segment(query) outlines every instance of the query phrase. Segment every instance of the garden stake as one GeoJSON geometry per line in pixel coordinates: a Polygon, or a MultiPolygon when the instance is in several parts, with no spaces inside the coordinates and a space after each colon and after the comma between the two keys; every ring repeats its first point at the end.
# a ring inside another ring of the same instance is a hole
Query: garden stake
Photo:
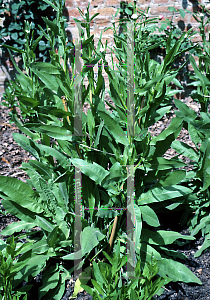
{"type": "Polygon", "coordinates": [[[118,216],[115,216],[115,217],[112,230],[111,235],[109,240],[109,244],[107,248],[107,254],[109,254],[111,250],[112,245],[114,238],[115,233],[118,219],[118,216]]]}

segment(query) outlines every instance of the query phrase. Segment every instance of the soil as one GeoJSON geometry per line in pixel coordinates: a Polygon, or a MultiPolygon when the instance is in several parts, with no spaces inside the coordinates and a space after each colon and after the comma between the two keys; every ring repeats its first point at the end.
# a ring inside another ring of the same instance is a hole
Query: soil
{"type": "MultiPolygon", "coordinates": [[[[183,263],[202,281],[202,286],[194,285],[196,284],[171,283],[166,286],[162,295],[160,296],[155,296],[155,299],[160,300],[193,300],[197,299],[202,300],[206,300],[210,299],[210,252],[207,251],[197,258],[194,258],[194,254],[203,243],[203,238],[198,236],[197,240],[187,243],[174,249],[185,254],[188,259],[183,263]]],[[[24,161],[26,162],[30,159],[34,159],[31,155],[20,147],[14,140],[12,134],[14,132],[19,132],[18,128],[13,124],[10,124],[8,115],[9,111],[6,107],[0,106],[0,175],[15,177],[25,182],[28,178],[27,174],[23,171],[19,169],[24,161]]],[[[174,110],[175,106],[173,105],[172,109],[169,113],[153,126],[149,130],[153,136],[158,135],[163,130],[167,128],[174,114],[174,110]]],[[[0,206],[0,231],[10,223],[19,220],[14,216],[9,215],[11,214],[4,215],[4,209],[0,206]]],[[[62,299],[63,300],[67,300],[72,295],[75,282],[75,278],[72,277],[70,281],[66,283],[66,292],[62,299]]],[[[186,130],[182,129],[181,133],[177,139],[193,146],[193,144],[190,140],[186,130]]],[[[198,105],[189,98],[183,100],[186,104],[197,112],[199,111],[198,105]]],[[[78,293],[77,300],[89,300],[93,298],[85,292],[78,293]]],[[[41,275],[34,278],[34,290],[37,290],[41,280],[41,275]]],[[[175,156],[176,153],[173,149],[169,149],[164,156],[168,158],[175,156]]],[[[183,234],[189,234],[188,230],[181,228],[177,222],[177,231],[183,234]]],[[[188,169],[191,169],[190,160],[181,156],[178,156],[188,163],[188,169]]],[[[28,300],[36,300],[39,298],[35,295],[28,300]]],[[[84,105],[84,112],[87,112],[88,106],[84,105]]],[[[169,222],[167,230],[171,230],[169,222]]],[[[166,219],[170,221],[170,216],[166,219]]]]}

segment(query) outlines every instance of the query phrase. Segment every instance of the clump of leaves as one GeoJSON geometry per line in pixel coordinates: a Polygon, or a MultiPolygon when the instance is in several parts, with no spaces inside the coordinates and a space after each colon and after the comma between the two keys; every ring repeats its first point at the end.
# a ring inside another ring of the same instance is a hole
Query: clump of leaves
{"type": "MultiPolygon", "coordinates": [[[[23,30],[26,19],[31,25],[32,32],[34,40],[38,38],[42,33],[38,26],[39,25],[46,30],[46,26],[44,21],[41,17],[48,17],[52,22],[55,17],[55,12],[51,6],[42,0],[19,1],[19,0],[8,1],[0,0],[0,17],[4,19],[3,24],[0,28],[0,45],[6,44],[8,46],[13,47],[20,50],[24,50],[26,41],[23,30]]],[[[37,47],[36,51],[36,55],[44,61],[49,61],[50,58],[48,52],[50,46],[46,38],[39,41],[38,49],[37,47]]],[[[4,55],[8,52],[6,48],[2,48],[4,55]]]]}

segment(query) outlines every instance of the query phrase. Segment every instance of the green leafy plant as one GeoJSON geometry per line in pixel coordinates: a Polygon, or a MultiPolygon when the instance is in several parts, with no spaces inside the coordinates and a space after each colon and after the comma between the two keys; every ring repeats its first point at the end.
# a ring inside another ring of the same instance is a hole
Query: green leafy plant
{"type": "Polygon", "coordinates": [[[153,299],[152,297],[160,291],[163,286],[171,281],[166,278],[156,277],[158,272],[158,268],[157,263],[152,256],[151,263],[146,263],[142,274],[141,275],[140,260],[137,263],[135,270],[135,277],[131,279],[126,277],[126,273],[123,273],[123,268],[125,266],[127,259],[127,254],[121,257],[120,252],[120,242],[118,242],[116,249],[112,258],[105,252],[103,252],[109,263],[101,262],[97,263],[93,261],[93,278],[91,281],[93,288],[86,285],[81,286],[95,299],[101,299],[101,297],[104,299],[135,299],[139,299],[146,300],[153,299]]]}
{"type": "Polygon", "coordinates": [[[16,242],[13,236],[7,239],[6,243],[0,240],[0,300],[16,300],[20,299],[27,300],[27,289],[22,288],[22,290],[16,291],[13,290],[13,282],[16,272],[23,270],[27,262],[27,258],[24,260],[20,258],[20,253],[21,255],[28,246],[29,248],[29,244],[24,244],[18,243],[18,248],[16,242]]]}
{"type": "Polygon", "coordinates": [[[175,104],[179,110],[175,112],[177,117],[184,117],[184,127],[188,130],[191,140],[195,146],[194,148],[182,142],[176,141],[172,142],[172,148],[178,153],[190,158],[193,169],[189,171],[185,183],[186,186],[191,188],[193,192],[187,199],[187,206],[190,207],[189,214],[185,217],[190,225],[189,229],[193,237],[196,236],[200,231],[205,238],[205,240],[201,248],[195,253],[195,257],[199,256],[202,252],[210,246],[209,241],[209,171],[208,173],[209,161],[208,155],[209,149],[209,135],[210,117],[208,113],[204,112],[200,112],[200,116],[193,110],[179,100],[175,100],[175,104]]]}
{"type": "MultiPolygon", "coordinates": [[[[2,231],[2,235],[17,234],[31,244],[30,249],[24,253],[28,260],[23,273],[19,272],[14,276],[13,287],[16,288],[24,279],[29,285],[32,278],[41,272],[43,276],[42,286],[39,290],[39,299],[61,299],[65,289],[65,282],[75,270],[82,266],[87,271],[92,262],[95,275],[99,269],[103,276],[107,271],[118,284],[118,280],[113,271],[113,257],[105,255],[112,265],[103,265],[103,250],[119,253],[119,241],[122,248],[121,255],[126,256],[127,231],[126,222],[127,195],[129,182],[135,176],[135,202],[132,208],[136,218],[135,229],[135,252],[138,266],[136,272],[144,277],[127,285],[134,284],[135,288],[127,294],[131,298],[150,299],[167,280],[189,282],[201,284],[200,280],[186,267],[177,260],[186,259],[184,255],[168,249],[168,245],[195,239],[191,236],[185,236],[176,232],[161,230],[158,213],[164,209],[171,211],[188,201],[196,188],[187,183],[191,175],[184,170],[185,164],[177,157],[168,160],[162,156],[173,145],[181,130],[186,124],[186,112],[181,109],[168,127],[157,136],[152,137],[147,128],[159,120],[171,109],[170,100],[177,91],[168,86],[172,81],[181,88],[180,84],[176,78],[177,70],[172,70],[172,63],[181,52],[181,45],[185,38],[191,36],[191,31],[184,33],[174,45],[167,41],[167,54],[161,65],[150,58],[149,51],[160,44],[152,45],[150,26],[156,20],[144,19],[144,15],[139,11],[139,23],[131,20],[127,26],[133,26],[133,39],[126,27],[122,36],[115,35],[115,45],[113,53],[119,60],[117,72],[108,65],[106,57],[107,44],[103,47],[100,36],[98,45],[94,48],[94,36],[90,34],[90,23],[97,14],[90,17],[88,5],[86,14],[79,10],[83,21],[75,19],[81,36],[81,44],[67,44],[64,20],[62,16],[64,1],[57,0],[53,3],[46,0],[57,12],[57,19],[52,22],[46,17],[47,33],[42,32],[50,44],[51,63],[39,62],[31,49],[36,46],[37,40],[29,42],[23,52],[25,72],[22,72],[15,63],[18,73],[16,86],[11,83],[10,90],[6,92],[7,97],[13,96],[23,103],[22,110],[33,109],[32,116],[26,114],[24,118],[12,111],[12,120],[25,135],[18,133],[13,134],[15,141],[24,149],[34,156],[35,159],[21,165],[30,177],[26,184],[14,178],[0,176],[0,195],[3,199],[2,204],[6,211],[18,217],[21,221],[12,224],[2,231]],[[82,200],[80,213],[75,211],[74,190],[79,181],[74,182],[74,175],[81,170],[82,186],[82,200]],[[105,83],[102,73],[102,67],[108,75],[110,96],[114,104],[107,103],[112,110],[111,114],[105,108],[105,83]],[[126,69],[125,62],[130,60],[127,40],[135,42],[136,51],[133,58],[136,68],[134,73],[131,67],[126,69]],[[81,220],[80,249],[75,252],[75,220],[81,220]],[[132,83],[131,77],[136,84],[136,88],[133,94],[134,104],[130,95],[126,101],[127,93],[131,91],[132,83]],[[91,105],[86,116],[81,110],[85,101],[91,105]],[[79,65],[80,50],[84,64],[80,73],[79,65]],[[94,79],[93,66],[98,66],[97,80],[94,79]],[[81,258],[81,262],[72,268],[72,262],[81,258]],[[133,128],[130,132],[127,125],[129,117],[133,128]],[[88,78],[88,87],[84,85],[84,78],[88,78]],[[56,38],[60,42],[56,51],[56,38]],[[76,99],[81,98],[80,108],[76,99]],[[81,128],[76,127],[79,118],[81,128]],[[69,73],[68,62],[71,67],[71,76],[69,73]],[[33,230],[39,226],[38,232],[33,230]],[[158,274],[158,280],[153,279],[158,274]],[[98,260],[98,265],[93,260],[98,260]]],[[[101,288],[93,284],[97,298],[105,282],[101,288]]],[[[113,293],[113,285],[109,285],[109,292],[113,293]]],[[[120,257],[117,268],[121,265],[120,257]]]]}
{"type": "MultiPolygon", "coordinates": [[[[19,49],[19,54],[23,50],[26,41],[23,30],[26,19],[31,24],[32,34],[34,39],[36,39],[42,34],[41,30],[37,26],[38,24],[44,28],[45,24],[42,17],[48,16],[51,21],[55,18],[55,14],[53,11],[52,7],[48,5],[45,1],[41,0],[35,1],[34,0],[28,1],[20,1],[18,0],[8,1],[0,0],[0,17],[4,19],[3,24],[0,29],[0,41],[1,45],[4,44],[13,48],[13,47],[19,49]]],[[[38,47],[36,53],[38,57],[42,58],[43,61],[49,61],[49,57],[48,52],[50,46],[46,39],[43,39],[39,41],[38,47]]],[[[7,52],[6,48],[2,48],[4,56],[7,52]]]]}
{"type": "Polygon", "coordinates": [[[210,11],[206,10],[204,6],[200,5],[202,6],[202,13],[194,13],[193,16],[199,25],[199,32],[201,39],[202,43],[196,47],[196,56],[199,58],[198,63],[198,67],[194,59],[191,55],[190,61],[195,73],[190,77],[192,81],[191,85],[197,87],[197,90],[193,91],[191,95],[192,98],[200,103],[201,108],[201,112],[209,112],[209,108],[210,86],[210,80],[209,82],[210,76],[209,62],[210,46],[210,41],[209,36],[207,39],[205,32],[210,20],[210,11]]]}

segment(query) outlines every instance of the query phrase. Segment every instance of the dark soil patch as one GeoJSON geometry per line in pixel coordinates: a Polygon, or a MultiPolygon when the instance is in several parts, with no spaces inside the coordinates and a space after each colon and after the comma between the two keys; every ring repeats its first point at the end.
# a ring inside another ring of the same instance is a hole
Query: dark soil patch
{"type": "MultiPolygon", "coordinates": [[[[203,243],[203,238],[200,237],[196,240],[179,247],[173,246],[175,250],[183,253],[187,256],[187,260],[184,263],[201,281],[203,285],[199,286],[191,284],[177,283],[171,283],[165,287],[164,292],[161,296],[156,296],[156,300],[193,300],[197,299],[202,300],[206,300],[210,299],[210,252],[207,251],[197,258],[194,258],[194,254],[203,243]]],[[[11,176],[26,182],[28,177],[26,173],[19,168],[23,162],[26,162],[30,159],[34,158],[16,144],[11,133],[15,132],[19,132],[18,128],[13,124],[9,124],[8,109],[0,105],[0,136],[1,140],[0,147],[0,175],[11,176]]],[[[172,111],[165,116],[164,118],[149,129],[152,135],[157,135],[168,126],[174,114],[174,110],[175,106],[173,106],[172,111]]],[[[14,216],[1,214],[1,209],[0,212],[0,231],[10,223],[19,220],[14,216]]],[[[72,277],[72,279],[66,283],[66,292],[62,299],[63,300],[67,300],[73,292],[75,282],[75,278],[72,277]]],[[[41,280],[41,275],[34,278],[34,293],[29,300],[38,300],[36,293],[41,280]]],[[[193,146],[186,131],[183,129],[179,135],[178,139],[193,146]]],[[[85,292],[81,292],[76,299],[80,300],[89,300],[93,298],[85,292]]],[[[198,111],[198,105],[189,99],[183,100],[189,106],[196,111],[198,111]]],[[[176,152],[172,149],[170,149],[163,155],[167,158],[175,156],[176,152]]],[[[180,227],[177,222],[177,231],[183,234],[189,234],[189,232],[180,227]]],[[[188,165],[187,169],[190,169],[190,159],[180,156],[188,165]]],[[[87,112],[88,107],[87,104],[83,111],[87,112]]],[[[4,214],[4,209],[2,209],[2,210],[4,214]]],[[[172,228],[168,228],[169,231],[172,228]]]]}

